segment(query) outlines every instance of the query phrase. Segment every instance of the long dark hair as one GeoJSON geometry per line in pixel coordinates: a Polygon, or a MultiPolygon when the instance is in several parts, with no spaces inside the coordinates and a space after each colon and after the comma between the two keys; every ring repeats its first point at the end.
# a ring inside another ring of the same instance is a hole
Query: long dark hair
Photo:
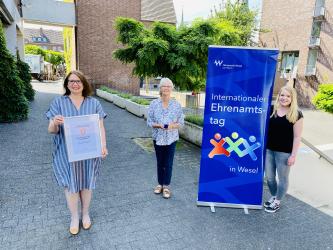
{"type": "Polygon", "coordinates": [[[64,95],[68,95],[67,96],[71,94],[70,90],[68,89],[68,85],[69,77],[73,74],[77,76],[81,81],[83,85],[83,87],[82,96],[85,97],[92,95],[92,88],[91,86],[82,72],[77,70],[73,70],[67,75],[64,81],[64,83],[63,87],[65,88],[65,92],[64,95]]]}

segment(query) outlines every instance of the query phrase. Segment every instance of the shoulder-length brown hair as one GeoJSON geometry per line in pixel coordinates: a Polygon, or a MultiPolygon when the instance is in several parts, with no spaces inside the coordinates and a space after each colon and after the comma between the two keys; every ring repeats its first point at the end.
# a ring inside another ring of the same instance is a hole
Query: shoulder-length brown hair
{"type": "Polygon", "coordinates": [[[68,85],[69,77],[73,74],[77,76],[81,81],[83,85],[83,87],[82,96],[85,97],[92,95],[92,88],[91,86],[82,72],[77,70],[73,70],[67,75],[64,81],[64,85],[63,86],[65,90],[64,96],[65,95],[69,96],[71,92],[70,91],[68,87],[68,85]]]}

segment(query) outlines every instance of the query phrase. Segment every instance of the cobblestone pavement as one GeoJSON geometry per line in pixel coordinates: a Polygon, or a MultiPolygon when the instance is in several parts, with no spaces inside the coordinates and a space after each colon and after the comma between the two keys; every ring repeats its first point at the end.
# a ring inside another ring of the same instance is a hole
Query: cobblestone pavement
{"type": "MultiPolygon", "coordinates": [[[[39,92],[32,104],[29,121],[11,124],[0,124],[0,209],[1,213],[0,230],[0,249],[218,249],[333,249],[333,218],[288,195],[280,211],[275,214],[268,214],[261,210],[251,210],[248,216],[238,209],[217,208],[216,213],[211,213],[209,208],[196,206],[197,183],[199,170],[200,149],[185,142],[177,149],[172,182],[173,197],[169,200],[153,194],[152,189],[156,183],[155,155],[140,146],[132,139],[150,137],[150,131],[146,126],[144,121],[111,104],[101,100],[102,105],[109,116],[106,121],[107,138],[110,156],[104,161],[94,194],[91,210],[93,225],[90,231],[81,231],[78,236],[69,236],[68,229],[70,218],[62,188],[56,186],[51,167],[51,153],[52,147],[51,136],[47,134],[47,122],[43,115],[54,95],[39,92]]],[[[265,199],[269,195],[265,189],[265,199]]]]}

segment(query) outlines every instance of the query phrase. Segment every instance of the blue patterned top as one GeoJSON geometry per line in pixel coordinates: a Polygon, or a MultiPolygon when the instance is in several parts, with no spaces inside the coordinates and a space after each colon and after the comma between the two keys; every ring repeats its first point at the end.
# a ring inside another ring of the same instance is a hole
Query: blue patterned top
{"type": "MultiPolygon", "coordinates": [[[[84,189],[94,189],[95,187],[96,178],[99,172],[99,168],[101,164],[101,158],[96,158],[69,163],[66,148],[63,125],[60,125],[58,133],[54,135],[53,142],[54,140],[53,165],[54,174],[59,185],[68,188],[70,192],[76,193],[84,189]]],[[[106,118],[106,116],[99,101],[97,99],[90,97],[86,97],[83,101],[79,109],[77,109],[68,96],[61,96],[54,99],[51,103],[46,115],[48,119],[52,119],[57,115],[61,115],[65,117],[95,114],[99,114],[100,119],[106,118]]]]}
{"type": "Polygon", "coordinates": [[[181,126],[184,125],[184,116],[181,105],[174,99],[170,99],[169,103],[167,108],[163,108],[161,98],[159,98],[153,101],[152,101],[149,107],[148,112],[147,125],[152,128],[152,136],[153,140],[155,140],[157,145],[169,145],[178,140],[179,140],[179,134],[178,129],[166,130],[165,129],[153,128],[152,126],[154,123],[159,124],[169,124],[173,122],[178,122],[181,126]]]}

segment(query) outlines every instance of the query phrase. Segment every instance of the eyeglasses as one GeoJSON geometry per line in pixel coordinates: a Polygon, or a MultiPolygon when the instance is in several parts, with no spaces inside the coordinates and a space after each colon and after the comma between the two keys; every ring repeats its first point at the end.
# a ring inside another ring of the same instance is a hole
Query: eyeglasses
{"type": "Polygon", "coordinates": [[[78,84],[82,84],[81,80],[69,80],[68,83],[70,84],[74,84],[74,83],[78,84]]]}
{"type": "Polygon", "coordinates": [[[173,87],[169,85],[163,85],[160,87],[171,88],[173,87]]]}

